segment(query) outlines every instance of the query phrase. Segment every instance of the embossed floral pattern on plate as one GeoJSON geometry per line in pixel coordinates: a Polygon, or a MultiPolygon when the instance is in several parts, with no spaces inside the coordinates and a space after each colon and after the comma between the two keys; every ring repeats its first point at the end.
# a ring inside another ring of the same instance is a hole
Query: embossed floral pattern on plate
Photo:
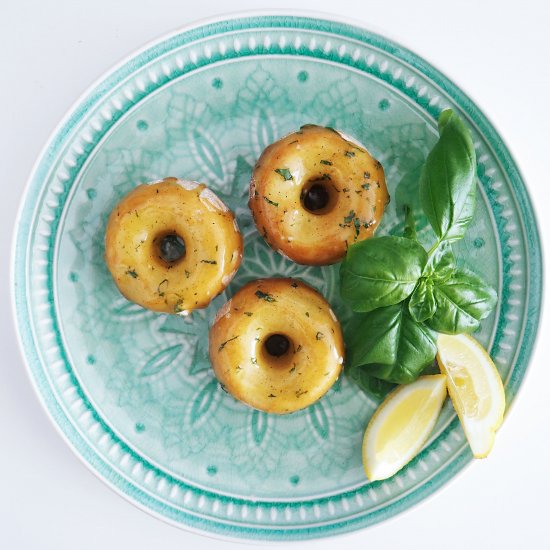
{"type": "MultiPolygon", "coordinates": [[[[477,337],[489,348],[506,383],[508,403],[513,399],[524,373],[538,322],[541,277],[537,230],[523,183],[505,146],[475,105],[444,77],[412,53],[368,31],[326,20],[281,16],[261,16],[216,23],[175,34],[135,56],[108,76],[75,108],[50,143],[30,183],[21,213],[14,270],[16,308],[22,345],[37,390],[49,413],[78,454],[117,490],[152,513],[184,527],[234,538],[297,539],[323,536],[365,527],[407,508],[443,484],[472,457],[450,404],[446,406],[430,441],[415,460],[389,481],[368,483],[361,468],[360,438],[376,404],[343,377],[314,407],[281,418],[249,409],[224,392],[211,372],[207,352],[207,331],[218,307],[244,283],[253,278],[276,275],[298,277],[323,292],[346,327],[349,313],[338,297],[337,266],[301,267],[270,250],[256,230],[247,207],[247,188],[254,163],[265,146],[305,122],[334,126],[361,140],[384,165],[392,198],[379,233],[398,233],[402,228],[400,205],[414,197],[417,172],[436,136],[436,117],[443,107],[453,106],[470,124],[478,155],[479,205],[473,227],[459,247],[461,257],[500,290],[498,311],[485,321],[477,337]],[[246,241],[243,265],[228,289],[207,308],[186,318],[154,314],[126,301],[116,290],[103,261],[105,220],[120,197],[137,184],[169,175],[204,181],[234,210],[246,241]]],[[[421,234],[427,235],[426,221],[416,212],[421,234]]]]}

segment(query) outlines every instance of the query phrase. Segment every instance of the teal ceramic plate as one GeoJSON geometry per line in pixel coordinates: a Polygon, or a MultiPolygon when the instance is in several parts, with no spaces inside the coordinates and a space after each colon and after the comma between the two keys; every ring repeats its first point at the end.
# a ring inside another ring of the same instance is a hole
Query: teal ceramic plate
{"type": "Polygon", "coordinates": [[[463,117],[473,134],[478,157],[479,199],[475,221],[457,250],[461,258],[499,289],[499,305],[477,336],[490,351],[504,380],[508,405],[513,399],[523,378],[537,329],[541,292],[540,248],[532,208],[519,172],[499,135],[472,101],[442,74],[406,48],[362,28],[323,19],[278,15],[235,18],[182,30],[141,51],[108,74],[80,100],[51,138],[32,176],[19,216],[13,273],[15,305],[21,344],[34,384],[50,416],[73,449],[103,480],[141,508],[185,528],[232,538],[300,540],[346,532],[377,523],[417,503],[453,477],[472,458],[462,431],[449,403],[445,407],[433,435],[417,458],[390,480],[368,484],[361,465],[361,436],[377,404],[343,377],[314,407],[280,418],[249,409],[224,392],[214,377],[207,358],[207,330],[219,306],[247,280],[268,275],[298,276],[323,292],[345,323],[348,313],[338,298],[337,267],[300,267],[270,250],[256,231],[245,201],[253,163],[269,143],[306,122],[335,127],[364,142],[385,168],[392,199],[379,233],[399,232],[402,222],[396,208],[403,196],[414,193],[415,173],[436,138],[436,119],[441,110],[450,106],[463,117]],[[105,221],[118,199],[137,184],[170,175],[204,181],[235,211],[246,242],[244,263],[230,287],[207,308],[186,318],[151,313],[125,300],[116,289],[103,262],[105,221]]]}

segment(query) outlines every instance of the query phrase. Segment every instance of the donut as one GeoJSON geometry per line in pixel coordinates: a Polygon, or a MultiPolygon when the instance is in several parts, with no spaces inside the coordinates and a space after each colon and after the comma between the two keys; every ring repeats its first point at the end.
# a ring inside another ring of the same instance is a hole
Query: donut
{"type": "Polygon", "coordinates": [[[249,205],[258,230],[271,247],[297,263],[311,265],[324,265],[334,263],[343,258],[349,245],[357,241],[371,237],[378,226],[389,198],[382,166],[363,146],[333,129],[312,125],[307,125],[267,147],[261,155],[253,171],[250,186],[249,205]]]}
{"type": "Polygon", "coordinates": [[[227,391],[237,399],[256,409],[270,413],[285,414],[307,407],[324,395],[337,379],[342,369],[344,352],[344,344],[340,324],[326,300],[316,291],[301,281],[287,278],[273,278],[253,281],[241,288],[218,312],[209,333],[209,355],[214,372],[227,391]]]}
{"type": "Polygon", "coordinates": [[[233,214],[217,196],[203,184],[171,178],[166,178],[158,182],[140,185],[127,194],[116,206],[108,219],[105,238],[105,257],[108,268],[120,292],[128,299],[153,311],[185,315],[195,309],[206,307],[214,297],[224,290],[236,272],[241,262],[243,249],[242,237],[233,214]]]}

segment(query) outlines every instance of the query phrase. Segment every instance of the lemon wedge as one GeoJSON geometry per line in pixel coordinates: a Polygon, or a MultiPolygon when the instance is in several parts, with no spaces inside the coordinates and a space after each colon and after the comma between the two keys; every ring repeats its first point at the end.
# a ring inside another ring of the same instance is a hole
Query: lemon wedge
{"type": "Polygon", "coordinates": [[[428,438],[436,422],[446,396],[446,377],[442,375],[421,376],[413,383],[399,387],[388,395],[376,411],[368,424],[364,437],[362,450],[363,464],[367,476],[370,481],[385,479],[392,476],[410,461],[420,450],[428,438]]]}
{"type": "Polygon", "coordinates": [[[492,360],[485,349],[470,335],[451,335],[439,334],[437,344],[437,359],[441,372],[447,376],[447,384],[450,396],[474,456],[478,458],[485,458],[492,448],[496,431],[502,423],[505,406],[505,396],[502,380],[492,360]]]}

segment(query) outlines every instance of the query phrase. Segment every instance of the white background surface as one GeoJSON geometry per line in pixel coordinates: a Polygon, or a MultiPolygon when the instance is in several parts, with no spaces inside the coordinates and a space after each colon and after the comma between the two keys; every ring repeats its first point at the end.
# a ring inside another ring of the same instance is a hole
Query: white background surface
{"type": "MultiPolygon", "coordinates": [[[[543,242],[550,243],[550,218],[543,209],[550,202],[550,64],[549,9],[546,1],[486,1],[372,0],[354,1],[296,0],[289,2],[199,0],[192,3],[185,0],[65,1],[0,0],[0,167],[2,175],[0,207],[0,369],[0,549],[115,549],[238,548],[238,544],[224,543],[178,530],[137,509],[104,485],[75,457],[50,424],[31,388],[17,347],[9,304],[9,258],[16,207],[35,158],[59,119],[86,88],[115,62],[150,40],[194,20],[236,10],[279,7],[322,10],[350,18],[399,41],[439,67],[477,102],[507,141],[522,170],[538,213],[543,242]]],[[[497,439],[493,454],[486,460],[475,463],[430,499],[387,523],[337,539],[303,543],[299,546],[318,550],[346,544],[348,548],[409,549],[550,548],[548,521],[550,482],[550,369],[549,322],[546,314],[525,384],[497,439]]]]}

